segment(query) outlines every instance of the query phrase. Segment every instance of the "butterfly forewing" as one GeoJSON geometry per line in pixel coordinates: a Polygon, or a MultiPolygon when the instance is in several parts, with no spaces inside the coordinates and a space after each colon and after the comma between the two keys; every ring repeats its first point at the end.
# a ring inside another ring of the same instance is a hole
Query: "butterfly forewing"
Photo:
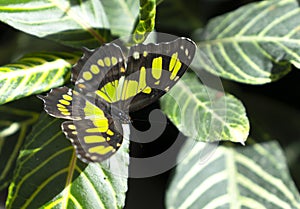
{"type": "Polygon", "coordinates": [[[125,83],[125,89],[120,99],[124,102],[124,108],[129,108],[129,112],[138,110],[152,103],[172,88],[178,80],[185,72],[192,61],[196,48],[195,43],[189,39],[185,38],[179,38],[174,41],[157,44],[141,44],[131,47],[128,56],[125,83]],[[137,89],[126,89],[127,86],[137,89]]]}
{"type": "Polygon", "coordinates": [[[72,71],[72,79],[75,80],[75,90],[76,90],[84,94],[89,94],[95,97],[100,97],[107,102],[111,103],[116,101],[116,89],[119,83],[119,79],[125,74],[125,61],[124,56],[120,47],[112,43],[106,44],[92,51],[85,50],[85,54],[83,56],[75,66],[72,71]]]}

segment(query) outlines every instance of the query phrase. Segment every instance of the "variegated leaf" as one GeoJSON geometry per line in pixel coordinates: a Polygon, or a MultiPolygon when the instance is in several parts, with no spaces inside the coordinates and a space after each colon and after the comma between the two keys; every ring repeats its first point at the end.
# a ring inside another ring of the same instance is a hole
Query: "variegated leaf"
{"type": "Polygon", "coordinates": [[[198,46],[199,50],[193,65],[198,68],[201,66],[206,70],[216,75],[239,82],[253,84],[262,84],[274,81],[279,79],[288,73],[291,69],[291,64],[300,69],[300,8],[297,0],[272,0],[266,1],[256,2],[239,8],[235,11],[215,18],[211,20],[198,37],[199,41],[198,46]]]}
{"type": "Polygon", "coordinates": [[[20,59],[14,63],[8,64],[4,66],[0,67],[0,104],[6,103],[14,100],[20,98],[46,91],[50,89],[61,85],[70,78],[70,69],[72,65],[76,62],[79,56],[75,54],[59,52],[60,53],[36,53],[27,55],[20,59]]]}

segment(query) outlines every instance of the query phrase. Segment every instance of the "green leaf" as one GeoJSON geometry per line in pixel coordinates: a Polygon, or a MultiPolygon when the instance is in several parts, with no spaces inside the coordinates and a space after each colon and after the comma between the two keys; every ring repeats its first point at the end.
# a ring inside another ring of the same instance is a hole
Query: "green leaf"
{"type": "Polygon", "coordinates": [[[47,91],[52,88],[62,85],[65,81],[69,79],[70,75],[70,69],[72,65],[78,60],[78,56],[74,54],[61,52],[59,53],[38,53],[30,54],[25,56],[19,60],[17,62],[0,67],[0,104],[6,103],[14,100],[19,98],[42,92],[47,91]]]}
{"type": "Polygon", "coordinates": [[[38,118],[38,114],[35,112],[19,109],[14,108],[7,106],[2,105],[0,108],[0,116],[1,114],[0,123],[0,183],[0,191],[8,186],[12,177],[14,167],[15,167],[17,157],[20,149],[28,132],[32,125],[38,118]]]}
{"type": "Polygon", "coordinates": [[[202,158],[201,153],[205,151],[207,147],[203,142],[196,143],[192,149],[188,146],[182,149],[181,155],[186,155],[184,160],[178,166],[175,174],[168,189],[166,200],[167,209],[206,208],[270,208],[274,209],[289,208],[300,209],[300,201],[299,194],[289,174],[283,153],[277,142],[273,141],[250,144],[244,147],[238,146],[234,147],[224,146],[215,147],[215,149],[208,158],[202,158]]]}
{"type": "Polygon", "coordinates": [[[0,20],[8,24],[17,29],[39,37],[46,37],[60,42],[67,45],[77,47],[85,46],[88,47],[95,47],[105,42],[109,39],[109,23],[101,1],[97,0],[81,1],[57,0],[20,0],[16,1],[6,0],[2,0],[0,4],[0,20]]]}
{"type": "Polygon", "coordinates": [[[140,7],[139,1],[135,0],[125,0],[126,3],[131,13],[132,15],[133,13],[133,16],[137,18],[139,13],[139,5],[140,7]]]}
{"type": "MultiPolygon", "coordinates": [[[[21,151],[16,169],[14,174],[13,183],[10,185],[8,197],[6,204],[7,209],[14,208],[85,208],[93,209],[108,208],[122,208],[125,203],[125,193],[127,189],[127,178],[128,174],[127,170],[120,176],[102,168],[100,164],[96,163],[85,164],[78,160],[73,147],[63,134],[60,127],[62,121],[43,114],[29,136],[26,138],[25,145],[21,151]]],[[[125,155],[126,160],[122,162],[124,167],[128,168],[128,144],[126,139],[122,146],[117,153],[125,155]]]]}
{"type": "Polygon", "coordinates": [[[130,42],[137,43],[142,43],[146,38],[149,33],[153,30],[155,25],[156,7],[156,0],[140,0],[140,7],[139,20],[133,32],[132,39],[132,41],[130,42]]]}
{"type": "Polygon", "coordinates": [[[205,141],[210,142],[224,140],[230,140],[230,141],[243,143],[247,138],[249,131],[249,122],[246,116],[245,109],[239,100],[228,94],[224,95],[224,93],[214,90],[200,83],[195,74],[190,73],[186,73],[170,91],[170,92],[161,99],[161,107],[163,111],[168,117],[177,127],[183,134],[198,141],[205,141]]]}
{"type": "Polygon", "coordinates": [[[129,0],[112,0],[108,1],[102,1],[108,20],[110,24],[110,28],[113,35],[122,36],[126,36],[130,35],[133,29],[135,21],[138,15],[138,10],[139,6],[138,1],[134,0],[135,1],[129,0]]]}
{"type": "Polygon", "coordinates": [[[233,12],[215,18],[209,22],[199,37],[201,39],[198,45],[199,49],[195,64],[197,67],[201,66],[206,70],[216,75],[239,82],[253,84],[262,84],[274,81],[279,79],[288,73],[291,69],[291,63],[300,69],[300,9],[297,0],[273,0],[271,1],[264,1],[250,4],[240,8],[233,12]]]}

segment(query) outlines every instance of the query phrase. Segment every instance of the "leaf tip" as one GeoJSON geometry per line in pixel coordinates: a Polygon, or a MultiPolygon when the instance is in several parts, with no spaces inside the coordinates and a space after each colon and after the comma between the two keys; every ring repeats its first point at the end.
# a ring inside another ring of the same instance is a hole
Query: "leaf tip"
{"type": "Polygon", "coordinates": [[[231,133],[232,133],[233,139],[232,141],[237,142],[238,142],[244,146],[245,146],[245,142],[247,138],[248,134],[246,134],[242,131],[238,129],[234,129],[231,133]]]}

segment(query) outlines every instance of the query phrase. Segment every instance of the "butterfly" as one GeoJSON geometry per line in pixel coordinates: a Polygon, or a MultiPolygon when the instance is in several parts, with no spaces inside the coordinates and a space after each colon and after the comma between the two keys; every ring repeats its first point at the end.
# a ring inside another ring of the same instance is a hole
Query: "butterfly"
{"type": "Polygon", "coordinates": [[[129,113],[139,110],[148,105],[156,101],[163,95],[170,90],[185,72],[195,56],[196,44],[188,38],[181,37],[173,41],[156,44],[152,43],[148,44],[138,44],[130,47],[127,58],[120,47],[113,43],[105,44],[97,49],[91,50],[85,48],[83,55],[73,67],[71,75],[71,81],[74,86],[73,88],[63,87],[53,89],[45,96],[38,96],[43,100],[45,111],[50,115],[59,118],[67,119],[62,125],[62,130],[66,136],[72,143],[76,150],[78,158],[85,162],[101,162],[113,155],[118,150],[122,143],[123,139],[123,133],[122,124],[129,124],[131,121],[129,113]]]}

